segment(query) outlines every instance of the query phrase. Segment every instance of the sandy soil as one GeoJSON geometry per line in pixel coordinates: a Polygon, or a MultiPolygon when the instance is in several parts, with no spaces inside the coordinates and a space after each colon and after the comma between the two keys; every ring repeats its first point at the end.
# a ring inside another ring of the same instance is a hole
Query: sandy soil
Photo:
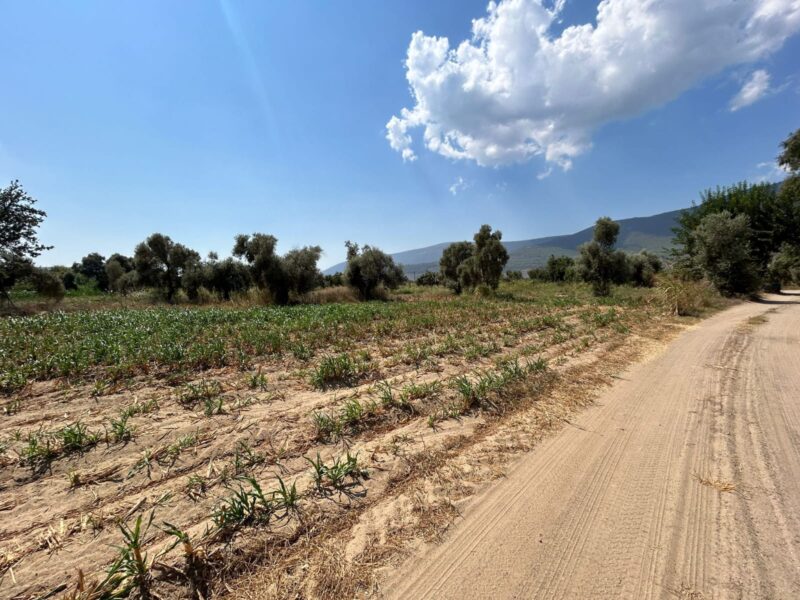
{"type": "MultiPolygon", "coordinates": [[[[329,571],[326,557],[314,555],[311,562],[319,573],[319,583],[295,565],[322,539],[347,545],[339,554],[349,559],[374,550],[374,530],[364,530],[355,520],[381,524],[373,515],[399,514],[396,526],[408,532],[444,531],[450,525],[452,488],[418,489],[409,482],[444,481],[439,469],[449,457],[462,472],[457,479],[463,498],[500,472],[499,455],[529,450],[529,443],[502,417],[515,414],[560,374],[599,359],[630,340],[680,326],[654,308],[616,309],[617,320],[595,319],[613,313],[613,309],[558,308],[556,326],[520,327],[517,335],[500,335],[518,322],[550,314],[534,304],[522,304],[511,314],[463,326],[464,333],[476,330],[475,340],[505,339],[487,356],[468,358],[458,349],[417,362],[406,359],[405,347],[415,339],[388,339],[361,347],[372,352],[372,371],[357,386],[320,391],[310,385],[307,365],[288,357],[253,365],[269,384],[252,388],[249,373],[227,368],[192,374],[193,383],[216,382],[225,407],[221,413],[205,414],[202,401],[187,405],[182,399],[186,381],[141,376],[98,394],[90,383],[39,381],[11,400],[0,428],[0,570],[0,598],[26,599],[52,597],[75,590],[79,568],[91,582],[100,578],[122,542],[118,524],[153,514],[155,521],[143,543],[150,557],[159,556],[152,569],[154,592],[161,599],[188,597],[185,577],[175,574],[184,561],[177,551],[160,555],[173,541],[160,527],[165,520],[185,530],[207,558],[209,587],[215,596],[223,590],[264,598],[307,597],[351,597],[373,585],[371,572],[384,564],[357,562],[359,577],[329,571]],[[267,492],[276,488],[278,476],[297,486],[301,496],[297,513],[257,527],[242,527],[224,539],[213,533],[212,515],[240,484],[242,475],[255,476],[267,492]],[[442,415],[458,398],[451,378],[494,369],[497,359],[511,357],[548,359],[552,367],[522,383],[501,411],[471,411],[452,417],[442,415]],[[35,469],[19,460],[28,436],[79,422],[100,435],[122,409],[142,408],[130,418],[134,438],[126,442],[102,441],[80,452],[58,454],[50,463],[35,469]],[[327,465],[350,451],[368,471],[368,478],[343,491],[320,493],[313,488],[309,463],[319,453],[327,465]],[[346,401],[357,400],[376,409],[363,422],[337,440],[319,439],[311,420],[315,411],[338,414],[346,401]],[[391,383],[396,395],[413,384],[438,383],[437,390],[411,400],[414,411],[383,406],[374,384],[381,379],[391,383]],[[241,574],[253,572],[253,581],[237,582],[241,574]],[[490,435],[497,430],[507,435],[498,442],[490,435]],[[340,589],[343,581],[352,585],[353,592],[340,589]],[[466,452],[470,443],[481,452],[466,452]]],[[[554,398],[531,406],[529,421],[519,422],[535,437],[548,428],[560,424],[569,410],[583,406],[574,394],[566,400],[554,398]]],[[[442,341],[442,332],[411,332],[421,344],[442,341]]],[[[395,544],[380,551],[385,560],[406,549],[395,544]]]]}
{"type": "Polygon", "coordinates": [[[442,544],[428,544],[380,587],[389,598],[787,598],[800,598],[800,299],[797,293],[735,306],[686,331],[667,348],[623,373],[595,404],[508,469],[508,476],[473,497],[442,544]]]}

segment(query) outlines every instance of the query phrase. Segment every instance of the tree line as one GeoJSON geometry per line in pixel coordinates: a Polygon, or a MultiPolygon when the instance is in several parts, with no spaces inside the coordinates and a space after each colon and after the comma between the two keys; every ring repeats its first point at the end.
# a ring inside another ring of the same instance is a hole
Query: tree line
{"type": "MultiPolygon", "coordinates": [[[[323,250],[318,246],[306,246],[278,255],[276,237],[262,233],[236,235],[230,258],[222,259],[212,252],[204,260],[197,251],[156,232],[136,246],[132,255],[91,253],[69,267],[37,268],[32,261],[50,247],[39,242],[37,230],[46,216],[17,180],[0,191],[0,300],[11,302],[10,289],[25,281],[43,296],[59,299],[66,291],[91,286],[102,292],[125,294],[147,287],[171,304],[181,292],[191,301],[226,300],[255,287],[265,302],[283,305],[298,301],[316,288],[348,285],[361,300],[376,299],[407,280],[402,269],[390,256],[374,246],[346,242],[347,262],[343,273],[324,276],[317,266],[323,250]]],[[[784,140],[778,162],[789,174],[781,184],[750,184],[746,182],[703,192],[700,203],[680,214],[671,260],[672,271],[684,279],[707,279],[724,295],[747,294],[761,290],[778,291],[787,284],[800,283],[800,129],[784,140]]],[[[558,282],[581,281],[589,283],[597,296],[609,295],[613,285],[652,286],[664,265],[660,257],[645,251],[631,255],[615,248],[620,225],[606,216],[595,223],[592,240],[579,248],[578,257],[550,256],[544,267],[528,271],[529,279],[558,282]]],[[[438,273],[426,273],[416,280],[419,285],[443,284],[457,294],[474,290],[491,293],[503,279],[522,279],[521,272],[504,271],[509,259],[500,231],[483,224],[471,241],[455,242],[443,250],[438,273]]]]}
{"type": "Polygon", "coordinates": [[[743,182],[736,185],[708,190],[702,194],[701,203],[682,213],[675,234],[676,245],[673,255],[676,271],[688,279],[708,278],[723,295],[751,294],[761,289],[778,293],[784,285],[800,284],[800,128],[782,142],[782,151],[778,157],[778,163],[789,174],[781,184],[764,183],[754,184],[743,182]]]}
{"type": "Polygon", "coordinates": [[[347,264],[345,272],[325,277],[317,266],[323,250],[318,246],[308,246],[292,250],[282,255],[277,252],[277,237],[262,233],[236,235],[230,258],[222,259],[212,252],[203,260],[198,252],[160,233],[154,233],[136,246],[132,256],[116,253],[107,258],[94,251],[72,265],[43,268],[35,266],[34,259],[50,248],[38,240],[38,229],[47,214],[36,207],[36,200],[26,192],[18,181],[12,181],[8,187],[0,190],[0,300],[12,303],[10,292],[16,284],[27,283],[38,293],[48,298],[61,299],[68,290],[90,287],[101,292],[112,292],[125,295],[142,288],[152,289],[163,301],[172,303],[182,291],[190,301],[202,301],[210,299],[229,300],[235,294],[256,288],[264,302],[283,305],[296,301],[317,288],[348,285],[360,299],[368,300],[383,296],[384,290],[394,289],[407,280],[401,268],[388,254],[375,247],[346,242],[347,264]]]}
{"type": "MultiPolygon", "coordinates": [[[[781,184],[750,184],[746,182],[703,192],[700,204],[682,212],[675,230],[671,266],[675,275],[686,280],[708,279],[722,295],[750,294],[761,290],[779,292],[785,285],[800,284],[800,129],[783,141],[778,163],[789,175],[781,184]]],[[[581,281],[589,283],[597,296],[609,296],[613,284],[650,287],[655,284],[657,274],[666,267],[659,257],[647,251],[629,254],[615,248],[620,225],[607,217],[601,217],[595,224],[591,241],[579,247],[578,258],[551,255],[544,267],[528,270],[529,279],[554,282],[581,281]]],[[[483,285],[496,289],[508,259],[499,231],[492,232],[490,226],[483,226],[472,242],[458,242],[446,247],[441,258],[439,273],[426,273],[416,281],[423,285],[443,284],[457,293],[483,285]]],[[[522,278],[519,272],[505,272],[506,279],[522,278]]]]}

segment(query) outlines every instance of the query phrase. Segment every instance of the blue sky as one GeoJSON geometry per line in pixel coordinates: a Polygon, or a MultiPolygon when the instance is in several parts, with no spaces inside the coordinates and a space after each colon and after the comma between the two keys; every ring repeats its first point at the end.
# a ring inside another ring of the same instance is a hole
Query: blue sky
{"type": "MultiPolygon", "coordinates": [[[[504,30],[502,10],[531,10],[531,19],[545,19],[545,36],[552,41],[573,25],[598,26],[596,3],[574,0],[540,7],[536,0],[515,0],[489,15],[485,3],[469,0],[374,2],[139,1],[125,2],[29,0],[3,3],[4,34],[0,38],[0,67],[4,77],[0,99],[0,185],[16,177],[49,214],[39,237],[56,248],[41,257],[41,264],[71,263],[91,251],[132,253],[135,244],[157,230],[200,251],[228,254],[235,234],[257,231],[275,234],[281,251],[312,243],[324,247],[323,268],[343,259],[345,239],[374,244],[392,252],[470,236],[484,222],[501,229],[508,240],[574,232],[603,214],[618,218],[652,214],[689,205],[703,188],[748,179],[777,178],[772,166],[780,141],[800,125],[800,40],[797,14],[776,15],[784,27],[777,42],[714,55],[714,48],[704,48],[699,61],[691,34],[665,59],[662,51],[645,70],[620,54],[612,71],[589,60],[567,69],[530,34],[504,30]],[[405,62],[415,32],[448,38],[451,49],[470,37],[473,18],[486,20],[485,46],[519,50],[501,57],[502,68],[484,58],[435,63],[428,37],[417,38],[424,59],[408,70],[405,62]],[[460,131],[454,144],[458,157],[426,142],[425,130],[435,133],[443,122],[460,131]],[[445,83],[467,79],[477,66],[485,79],[479,95],[445,83]],[[409,140],[387,140],[387,123],[394,114],[409,128],[409,140]],[[506,73],[516,74],[503,91],[492,87],[506,73]],[[598,89],[597,68],[613,75],[598,89]],[[577,93],[564,93],[574,81],[581,83],[577,93]],[[404,160],[400,152],[407,147],[415,160],[404,160]],[[519,56],[535,55],[538,60],[519,63],[519,56]]],[[[583,50],[606,57],[609,36],[596,36],[583,50]]],[[[688,19],[680,32],[700,26],[688,19]]]]}

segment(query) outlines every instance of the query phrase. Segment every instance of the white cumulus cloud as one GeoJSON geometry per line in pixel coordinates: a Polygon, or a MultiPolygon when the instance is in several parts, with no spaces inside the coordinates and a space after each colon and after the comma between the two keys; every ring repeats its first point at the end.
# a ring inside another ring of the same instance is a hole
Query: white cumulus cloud
{"type": "Polygon", "coordinates": [[[753,72],[730,102],[730,110],[733,112],[750,105],[756,102],[765,96],[770,90],[770,75],[766,70],[760,69],[753,72]]]}
{"type": "Polygon", "coordinates": [[[701,80],[730,66],[754,62],[779,49],[787,38],[800,28],[800,0],[603,0],[598,4],[596,22],[569,26],[556,35],[550,28],[560,20],[565,0],[503,0],[489,3],[486,16],[472,21],[472,38],[451,46],[449,39],[414,32],[407,53],[406,74],[415,103],[388,121],[386,139],[407,160],[415,159],[413,132],[421,129],[425,147],[448,158],[472,160],[487,167],[526,161],[539,154],[550,163],[569,170],[573,158],[590,148],[592,132],[603,123],[636,115],[672,100],[701,80]]]}

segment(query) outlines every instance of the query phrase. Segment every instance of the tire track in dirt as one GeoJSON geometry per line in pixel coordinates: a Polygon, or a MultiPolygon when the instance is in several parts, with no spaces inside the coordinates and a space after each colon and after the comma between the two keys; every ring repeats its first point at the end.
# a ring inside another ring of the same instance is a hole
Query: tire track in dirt
{"type": "Polygon", "coordinates": [[[633,368],[574,423],[521,459],[510,471],[510,475],[474,499],[464,511],[464,517],[440,546],[431,546],[402,566],[382,587],[389,598],[652,598],[685,597],[714,598],[800,598],[800,363],[800,295],[782,295],[728,309],[684,333],[661,354],[633,368]]]}

